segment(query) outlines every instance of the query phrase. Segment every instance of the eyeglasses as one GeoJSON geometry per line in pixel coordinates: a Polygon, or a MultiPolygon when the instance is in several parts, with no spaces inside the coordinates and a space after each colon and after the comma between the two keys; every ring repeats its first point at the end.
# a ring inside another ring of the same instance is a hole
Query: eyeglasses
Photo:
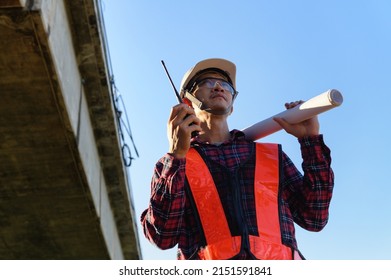
{"type": "Polygon", "coordinates": [[[191,90],[195,89],[195,86],[201,87],[205,87],[209,89],[212,89],[216,86],[217,82],[223,89],[228,91],[229,92],[233,95],[235,95],[236,92],[232,85],[228,82],[222,79],[216,78],[206,78],[195,82],[191,90]]]}

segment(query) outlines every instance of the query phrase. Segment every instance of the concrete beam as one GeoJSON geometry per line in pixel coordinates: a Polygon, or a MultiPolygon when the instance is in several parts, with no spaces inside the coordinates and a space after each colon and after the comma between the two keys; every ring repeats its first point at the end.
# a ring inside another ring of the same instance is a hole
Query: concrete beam
{"type": "Polygon", "coordinates": [[[27,0],[2,0],[0,3],[0,8],[24,8],[26,5],[27,0]]]}
{"type": "MultiPolygon", "coordinates": [[[[18,2],[21,6],[28,5],[30,9],[9,9],[0,5],[0,93],[2,101],[0,105],[0,184],[2,188],[0,192],[0,258],[17,259],[85,259],[136,259],[140,257],[129,183],[122,160],[116,115],[113,106],[107,69],[101,38],[97,9],[93,0],[43,0],[18,2]]],[[[15,5],[17,1],[7,1],[15,5]]]]}

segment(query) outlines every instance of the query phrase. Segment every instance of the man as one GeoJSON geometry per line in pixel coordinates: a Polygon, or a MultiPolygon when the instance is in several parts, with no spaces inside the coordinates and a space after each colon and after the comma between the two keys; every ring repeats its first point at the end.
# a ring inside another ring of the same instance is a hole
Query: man
{"type": "MultiPolygon", "coordinates": [[[[237,95],[236,86],[236,67],[232,62],[222,59],[207,59],[198,63],[184,75],[181,85],[181,96],[185,102],[172,108],[168,123],[169,152],[156,163],[151,185],[151,195],[149,207],[141,214],[141,221],[146,238],[161,249],[167,249],[178,245],[178,259],[304,259],[298,248],[295,236],[294,222],[309,231],[321,231],[328,221],[328,211],[334,183],[334,176],[330,165],[331,161],[330,152],[319,132],[319,124],[316,117],[293,126],[282,119],[274,119],[284,130],[297,138],[300,144],[303,160],[303,176],[296,168],[290,159],[282,150],[280,145],[259,143],[247,140],[243,132],[236,130],[229,131],[227,120],[233,111],[233,104],[237,95]]],[[[285,105],[288,110],[301,102],[293,102],[285,105]]]]}

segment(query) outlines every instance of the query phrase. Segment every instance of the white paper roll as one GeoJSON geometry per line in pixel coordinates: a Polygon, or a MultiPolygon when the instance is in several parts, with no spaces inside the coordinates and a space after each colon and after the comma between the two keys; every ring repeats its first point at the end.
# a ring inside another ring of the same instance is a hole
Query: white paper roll
{"type": "Polygon", "coordinates": [[[288,122],[292,124],[298,123],[308,119],[314,116],[324,112],[341,105],[343,101],[343,96],[337,89],[331,89],[323,93],[310,99],[303,103],[293,108],[284,111],[269,118],[259,122],[253,125],[242,130],[246,134],[246,139],[250,140],[255,141],[266,136],[278,131],[282,129],[280,125],[272,119],[275,117],[279,117],[283,118],[288,122]]]}

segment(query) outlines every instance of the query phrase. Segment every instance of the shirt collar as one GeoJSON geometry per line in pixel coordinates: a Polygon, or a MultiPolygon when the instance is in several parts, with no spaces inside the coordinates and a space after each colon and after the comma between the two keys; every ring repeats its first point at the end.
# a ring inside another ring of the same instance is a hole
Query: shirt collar
{"type": "MultiPolygon", "coordinates": [[[[245,140],[245,135],[242,131],[235,129],[231,131],[230,132],[230,139],[221,144],[224,144],[231,143],[238,140],[245,140]]],[[[206,144],[208,144],[207,143],[197,140],[197,138],[193,138],[191,142],[193,145],[206,144]]]]}

